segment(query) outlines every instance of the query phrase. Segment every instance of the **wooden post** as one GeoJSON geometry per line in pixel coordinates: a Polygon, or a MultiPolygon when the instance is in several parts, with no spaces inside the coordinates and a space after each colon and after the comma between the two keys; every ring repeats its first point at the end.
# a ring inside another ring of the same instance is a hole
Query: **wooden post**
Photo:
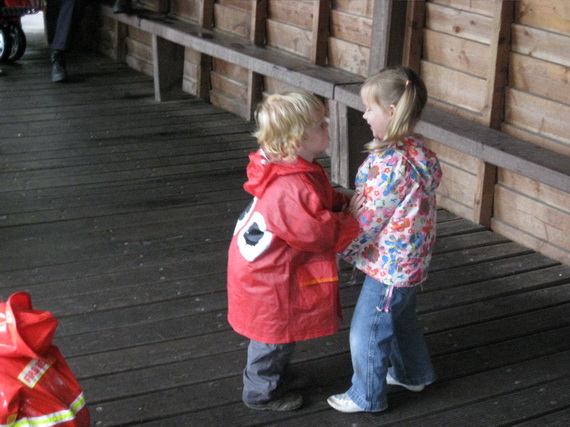
{"type": "Polygon", "coordinates": [[[249,70],[248,75],[247,102],[247,108],[248,116],[244,118],[251,121],[253,120],[255,111],[259,102],[260,102],[263,96],[264,76],[249,70]]]}
{"type": "Polygon", "coordinates": [[[487,88],[485,108],[482,114],[485,119],[485,123],[491,128],[500,130],[504,116],[504,102],[505,92],[504,88],[508,85],[508,76],[509,54],[511,43],[511,29],[514,19],[514,1],[510,0],[494,0],[494,13],[490,43],[489,62],[487,80],[487,88]]]}
{"type": "Polygon", "coordinates": [[[358,168],[367,154],[364,151],[364,145],[371,140],[372,136],[368,125],[362,117],[362,113],[336,101],[329,101],[330,109],[331,149],[331,180],[337,184],[347,188],[354,188],[354,178],[358,168]]]}
{"type": "MultiPolygon", "coordinates": [[[[504,117],[504,108],[505,88],[508,84],[508,71],[511,27],[514,20],[514,2],[510,0],[494,0],[492,32],[490,38],[490,48],[487,81],[487,89],[485,107],[482,113],[485,123],[491,128],[500,130],[504,117]]],[[[481,160],[477,172],[477,188],[474,196],[473,211],[473,221],[490,228],[493,214],[493,204],[495,187],[497,176],[497,167],[481,160]]]]}
{"type": "Polygon", "coordinates": [[[419,73],[420,69],[423,45],[423,36],[425,25],[425,0],[415,0],[407,2],[407,15],[404,39],[403,55],[402,64],[411,68],[419,73]]]}
{"type": "Polygon", "coordinates": [[[329,29],[330,1],[324,0],[316,0],[313,5],[312,41],[311,62],[316,65],[325,66],[327,63],[327,48],[329,29]]]}
{"type": "Polygon", "coordinates": [[[153,68],[155,97],[156,101],[164,101],[181,98],[182,90],[182,83],[184,63],[184,46],[169,41],[155,35],[152,35],[153,68]]]}
{"type": "Polygon", "coordinates": [[[115,55],[115,59],[119,62],[125,62],[127,54],[126,41],[128,34],[128,27],[127,25],[116,20],[114,23],[114,31],[115,37],[113,41],[114,43],[113,50],[115,55]]]}
{"type": "MultiPolygon", "coordinates": [[[[196,78],[197,79],[196,86],[197,96],[201,99],[209,102],[210,98],[211,81],[212,59],[209,55],[204,54],[200,54],[199,66],[196,78]]],[[[199,2],[201,8],[199,11],[199,25],[206,29],[212,29],[214,24],[214,0],[203,0],[199,2]]]]}
{"type": "Polygon", "coordinates": [[[345,147],[347,146],[346,139],[341,138],[340,132],[341,124],[346,122],[346,115],[345,111],[347,107],[334,100],[329,100],[329,112],[330,152],[331,164],[330,168],[331,178],[333,182],[346,188],[350,188],[350,183],[347,176],[348,172],[348,158],[345,147]]]}
{"type": "Polygon", "coordinates": [[[370,52],[368,76],[374,74],[386,67],[401,64],[402,60],[403,43],[405,32],[406,14],[407,2],[399,0],[382,0],[380,1],[374,1],[373,12],[372,35],[371,45],[373,48],[370,52]]]}
{"type": "Polygon", "coordinates": [[[266,42],[266,30],[267,8],[267,0],[252,0],[251,19],[251,24],[250,39],[253,44],[257,46],[264,46],[266,42]]]}
{"type": "Polygon", "coordinates": [[[205,101],[209,102],[210,98],[211,80],[212,60],[211,56],[204,54],[199,54],[199,60],[200,60],[196,78],[196,96],[205,101]]]}
{"type": "MultiPolygon", "coordinates": [[[[253,44],[257,46],[264,46],[266,42],[266,29],[267,7],[267,0],[252,0],[251,24],[250,39],[253,44]]],[[[257,105],[263,96],[263,89],[264,79],[263,75],[248,70],[248,79],[247,86],[248,90],[247,97],[247,115],[246,119],[252,120],[257,105]]]]}
{"type": "Polygon", "coordinates": [[[201,0],[199,3],[200,10],[199,11],[199,25],[207,29],[212,29],[214,24],[214,0],[201,0]]]}
{"type": "Polygon", "coordinates": [[[479,161],[477,175],[477,187],[475,191],[473,206],[473,221],[486,227],[491,228],[491,219],[493,215],[494,188],[496,183],[497,175],[497,167],[480,159],[479,161]]]}

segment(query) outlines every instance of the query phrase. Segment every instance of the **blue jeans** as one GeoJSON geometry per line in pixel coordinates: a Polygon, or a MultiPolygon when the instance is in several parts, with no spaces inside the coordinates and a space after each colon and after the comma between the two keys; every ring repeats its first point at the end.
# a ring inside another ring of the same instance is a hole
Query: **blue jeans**
{"type": "Polygon", "coordinates": [[[350,331],[350,345],[353,369],[352,385],[347,394],[355,403],[366,411],[377,412],[387,409],[387,390],[386,377],[389,370],[391,376],[399,382],[409,385],[428,385],[436,379],[420,324],[416,314],[416,297],[417,287],[390,287],[368,276],[364,282],[352,319],[350,331]]]}

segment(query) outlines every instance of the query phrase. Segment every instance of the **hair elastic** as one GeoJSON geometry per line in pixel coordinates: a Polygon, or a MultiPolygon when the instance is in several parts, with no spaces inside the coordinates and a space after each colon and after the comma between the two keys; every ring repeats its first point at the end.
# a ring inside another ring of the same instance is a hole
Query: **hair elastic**
{"type": "Polygon", "coordinates": [[[407,80],[406,85],[407,86],[411,84],[413,82],[411,80],[407,80]]]}

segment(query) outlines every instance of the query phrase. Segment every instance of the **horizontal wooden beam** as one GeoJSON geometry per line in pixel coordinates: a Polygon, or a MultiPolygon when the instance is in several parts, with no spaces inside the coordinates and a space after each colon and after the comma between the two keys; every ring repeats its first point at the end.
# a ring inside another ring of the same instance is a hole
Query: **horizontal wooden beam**
{"type": "MultiPolygon", "coordinates": [[[[365,111],[358,92],[364,78],[339,70],[315,65],[295,56],[254,45],[246,40],[242,40],[172,18],[167,15],[144,11],[137,11],[137,15],[114,14],[109,6],[103,5],[101,10],[108,17],[200,52],[246,68],[256,73],[276,79],[343,104],[358,111],[365,111]]],[[[422,119],[417,127],[417,131],[429,138],[498,167],[507,169],[566,192],[570,192],[570,164],[566,157],[523,140],[465,119],[431,106],[427,106],[422,119]]]]}
{"type": "Polygon", "coordinates": [[[122,14],[114,14],[109,6],[102,5],[101,9],[106,16],[154,35],[197,51],[246,68],[254,72],[271,77],[329,99],[333,98],[335,84],[341,84],[361,82],[363,77],[343,71],[328,68],[325,74],[322,66],[315,65],[293,55],[256,46],[247,40],[243,40],[233,37],[189,23],[180,21],[165,15],[142,10],[138,10],[136,15],[122,14]]]}
{"type": "Polygon", "coordinates": [[[491,164],[517,173],[566,192],[570,192],[570,164],[567,157],[497,130],[492,129],[433,107],[427,106],[423,115],[423,118],[417,127],[417,131],[428,137],[491,164]]]}
{"type": "MultiPolygon", "coordinates": [[[[570,192],[570,164],[567,157],[500,131],[489,128],[429,105],[425,109],[421,120],[415,129],[428,138],[498,167],[506,169],[566,192],[570,192]]],[[[335,100],[359,111],[365,111],[359,95],[360,85],[356,84],[337,86],[334,97],[335,100]]]]}

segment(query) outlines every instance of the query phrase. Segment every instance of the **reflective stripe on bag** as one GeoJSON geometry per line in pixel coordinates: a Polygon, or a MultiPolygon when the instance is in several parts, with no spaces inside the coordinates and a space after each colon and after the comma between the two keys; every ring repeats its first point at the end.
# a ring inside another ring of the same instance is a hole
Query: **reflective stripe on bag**
{"type": "Polygon", "coordinates": [[[0,427],[44,427],[55,426],[62,423],[72,421],[75,419],[75,415],[85,406],[85,399],[83,391],[72,403],[69,409],[58,411],[54,413],[35,417],[28,417],[19,419],[11,424],[0,424],[0,427]]]}

